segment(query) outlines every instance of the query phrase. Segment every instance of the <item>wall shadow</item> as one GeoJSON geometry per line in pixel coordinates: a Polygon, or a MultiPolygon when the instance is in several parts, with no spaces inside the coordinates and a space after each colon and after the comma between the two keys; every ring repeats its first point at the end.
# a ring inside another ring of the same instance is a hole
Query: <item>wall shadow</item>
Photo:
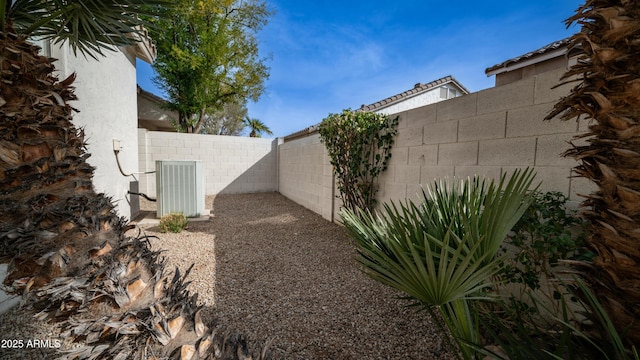
{"type": "MultiPolygon", "coordinates": [[[[219,194],[227,194],[248,193],[278,191],[278,140],[274,139],[271,145],[271,151],[256,162],[240,174],[232,181],[221,189],[216,192],[219,194]]],[[[204,179],[208,182],[210,179],[204,179]]],[[[212,179],[215,185],[215,179],[212,179]]]]}
{"type": "Polygon", "coordinates": [[[434,349],[438,354],[443,351],[442,343],[435,327],[425,313],[417,314],[406,307],[407,303],[398,299],[400,294],[366,277],[355,262],[356,252],[342,227],[276,193],[218,195],[213,199],[210,226],[215,236],[215,294],[213,306],[207,308],[208,317],[216,318],[221,327],[237,330],[248,337],[253,349],[258,349],[264,344],[266,336],[273,340],[272,349],[273,357],[281,359],[311,359],[384,358],[400,349],[405,352],[407,358],[433,357],[437,355],[424,349],[434,349]]]}

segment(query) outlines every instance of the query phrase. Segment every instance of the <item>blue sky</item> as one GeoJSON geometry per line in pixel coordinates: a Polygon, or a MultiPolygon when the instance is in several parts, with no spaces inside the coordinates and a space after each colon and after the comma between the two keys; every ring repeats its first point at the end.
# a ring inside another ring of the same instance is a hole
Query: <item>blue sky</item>
{"type": "MultiPolygon", "coordinates": [[[[347,108],[355,109],[410,89],[418,82],[426,83],[451,74],[473,93],[493,86],[494,78],[485,76],[485,69],[500,62],[536,49],[579,31],[577,26],[566,29],[564,22],[584,1],[574,0],[439,1],[425,0],[367,1],[333,1],[267,0],[267,4],[275,13],[265,28],[258,34],[261,56],[269,58],[266,63],[271,68],[270,77],[265,83],[266,91],[258,102],[249,104],[249,115],[262,121],[278,136],[284,136],[318,123],[330,113],[336,113],[347,108]]],[[[149,65],[138,61],[138,83],[143,89],[164,96],[152,83],[153,71],[149,65]]]]}

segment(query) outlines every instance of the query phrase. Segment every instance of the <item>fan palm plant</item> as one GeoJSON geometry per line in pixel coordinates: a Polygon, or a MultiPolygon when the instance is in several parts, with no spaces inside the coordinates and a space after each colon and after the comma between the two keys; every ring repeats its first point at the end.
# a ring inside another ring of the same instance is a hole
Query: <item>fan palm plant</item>
{"type": "Polygon", "coordinates": [[[589,223],[591,236],[587,239],[597,255],[593,262],[582,267],[584,278],[606,310],[619,332],[626,335],[633,344],[640,344],[640,102],[640,8],[637,1],[617,0],[587,0],[567,22],[567,26],[577,21],[583,29],[572,37],[570,47],[579,54],[578,61],[564,76],[567,82],[577,82],[570,94],[559,101],[546,119],[550,119],[559,114],[567,121],[584,115],[590,121],[589,129],[565,155],[575,158],[579,163],[575,170],[578,175],[593,181],[599,187],[596,192],[587,196],[583,204],[583,216],[589,223]]]}
{"type": "Polygon", "coordinates": [[[244,124],[250,128],[250,132],[249,137],[261,137],[261,134],[264,133],[271,135],[272,133],[268,126],[258,119],[252,118],[246,116],[244,120],[244,124]]]}
{"type": "Polygon", "coordinates": [[[2,31],[7,30],[6,26],[11,25],[9,32],[14,32],[22,36],[39,37],[50,39],[57,43],[68,42],[75,54],[78,52],[95,57],[95,54],[102,55],[104,50],[115,50],[115,46],[124,46],[133,45],[137,42],[135,35],[142,35],[142,28],[143,22],[139,19],[139,15],[146,14],[153,14],[155,6],[165,6],[170,3],[165,0],[127,0],[105,1],[68,1],[46,0],[0,0],[0,23],[2,31]]]}
{"type": "Polygon", "coordinates": [[[140,23],[136,14],[152,1],[133,0],[87,1],[49,1],[19,0],[14,2],[2,0],[0,4],[2,26],[0,39],[0,262],[9,262],[8,276],[2,281],[14,292],[23,296],[25,305],[40,319],[50,320],[61,329],[65,340],[76,342],[67,358],[116,359],[136,359],[163,358],[199,359],[212,357],[249,358],[248,350],[242,339],[216,332],[214,324],[206,324],[202,319],[196,296],[186,290],[185,278],[177,270],[173,276],[165,270],[157,252],[151,251],[144,236],[134,233],[117,215],[109,197],[95,192],[92,183],[93,169],[87,162],[83,132],[73,126],[71,100],[75,100],[72,84],[76,75],[60,81],[53,75],[54,67],[48,58],[38,55],[39,48],[26,41],[26,35],[38,35],[68,41],[73,49],[86,53],[95,53],[107,46],[131,44],[129,36],[140,23]]]}
{"type": "Polygon", "coordinates": [[[377,281],[402,291],[422,307],[431,312],[439,311],[446,325],[456,340],[465,359],[475,358],[475,350],[470,344],[480,343],[471,301],[486,298],[482,290],[492,285],[490,280],[498,270],[497,250],[509,231],[522,215],[531,202],[528,192],[534,177],[533,170],[515,171],[507,182],[504,175],[497,185],[492,181],[487,184],[477,178],[462,181],[451,186],[442,182],[429,186],[423,193],[422,203],[418,205],[409,200],[398,208],[394,203],[384,204],[382,212],[376,216],[368,211],[361,211],[357,214],[347,209],[341,213],[344,224],[348,232],[358,245],[359,261],[364,267],[367,274],[377,281]]]}

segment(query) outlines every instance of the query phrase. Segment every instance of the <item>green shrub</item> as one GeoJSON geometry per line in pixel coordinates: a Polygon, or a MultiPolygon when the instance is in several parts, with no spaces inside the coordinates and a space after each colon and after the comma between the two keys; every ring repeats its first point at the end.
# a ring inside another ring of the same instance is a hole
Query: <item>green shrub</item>
{"type": "Polygon", "coordinates": [[[188,220],[185,215],[181,212],[176,212],[174,213],[167,214],[162,217],[159,224],[160,231],[163,233],[169,232],[176,233],[180,233],[184,229],[185,229],[188,223],[188,220]]]}
{"type": "Polygon", "coordinates": [[[567,197],[558,191],[533,194],[534,201],[514,227],[502,246],[503,258],[502,267],[497,276],[497,283],[516,285],[500,300],[482,304],[479,320],[482,328],[483,343],[475,346],[477,351],[496,359],[637,359],[633,349],[625,349],[621,338],[602,307],[584,283],[572,277],[560,276],[567,273],[568,267],[562,267],[563,260],[590,261],[595,255],[586,248],[586,223],[574,213],[566,208],[567,197]],[[493,348],[487,348],[485,344],[492,344],[493,348]]]}
{"type": "Polygon", "coordinates": [[[321,122],[318,130],[322,141],[327,149],[337,182],[337,186],[344,207],[357,214],[357,209],[364,209],[373,210],[376,203],[375,195],[377,191],[376,179],[387,167],[388,160],[391,156],[391,148],[397,133],[398,117],[390,118],[386,115],[360,111],[345,110],[339,114],[331,114],[321,122]]]}
{"type": "Polygon", "coordinates": [[[541,277],[551,278],[555,277],[553,269],[557,267],[561,260],[589,260],[595,255],[586,248],[586,223],[573,212],[565,208],[568,198],[560,192],[538,192],[533,195],[534,201],[514,227],[512,232],[507,238],[502,248],[503,252],[508,255],[500,273],[501,280],[511,283],[517,283],[534,290],[540,289],[541,284],[541,277]]]}
{"type": "Polygon", "coordinates": [[[559,312],[544,299],[540,300],[533,290],[527,289],[526,294],[529,298],[527,311],[521,311],[514,303],[514,298],[507,298],[491,303],[486,311],[480,311],[479,321],[482,325],[485,344],[477,344],[473,347],[480,353],[493,359],[510,360],[528,360],[535,359],[546,360],[568,359],[585,360],[640,360],[635,346],[624,346],[623,334],[618,333],[601,304],[585,283],[578,279],[573,278],[561,283],[566,289],[557,300],[560,310],[559,312]],[[576,309],[584,317],[578,318],[572,316],[576,309]],[[493,346],[486,346],[487,342],[493,346]]]}
{"type": "Polygon", "coordinates": [[[497,185],[492,181],[488,184],[477,178],[452,184],[438,183],[426,188],[421,204],[416,204],[409,200],[398,208],[394,203],[386,204],[378,216],[367,210],[360,210],[357,214],[347,208],[341,213],[345,227],[358,246],[359,261],[364,267],[367,274],[377,281],[405,292],[415,303],[431,313],[438,312],[441,317],[434,314],[433,319],[442,329],[446,326],[454,338],[464,359],[476,359],[477,351],[468,344],[475,344],[482,340],[478,331],[476,300],[488,297],[487,289],[498,270],[499,260],[494,258],[507,234],[519,219],[531,201],[527,193],[535,175],[531,169],[515,172],[508,181],[504,175],[497,185]]]}

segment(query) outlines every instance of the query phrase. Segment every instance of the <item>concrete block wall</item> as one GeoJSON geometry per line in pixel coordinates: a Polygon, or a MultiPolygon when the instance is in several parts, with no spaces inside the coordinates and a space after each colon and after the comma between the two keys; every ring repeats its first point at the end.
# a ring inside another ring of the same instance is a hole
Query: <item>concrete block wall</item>
{"type": "Polygon", "coordinates": [[[527,79],[400,113],[399,133],[388,170],[381,176],[379,197],[382,201],[414,198],[420,191],[421,184],[430,184],[435,179],[481,175],[492,178],[498,178],[504,173],[509,174],[517,168],[532,167],[537,171],[536,181],[542,181],[541,189],[547,191],[560,191],[570,196],[570,200],[576,204],[582,199],[577,195],[588,193],[595,187],[582,179],[571,178],[571,169],[577,164],[573,159],[561,157],[562,153],[570,147],[569,141],[586,128],[575,121],[562,121],[556,117],[547,122],[543,120],[560,97],[568,94],[570,88],[565,85],[552,90],[565,70],[560,69],[543,73],[527,79]]]}
{"type": "MultiPolygon", "coordinates": [[[[210,195],[229,193],[243,193],[277,191],[277,139],[269,139],[229,136],[191,134],[149,131],[140,128],[138,132],[139,156],[139,166],[140,172],[155,171],[155,160],[203,160],[205,170],[205,194],[210,195]]],[[[141,191],[153,197],[156,193],[155,174],[140,174],[139,178],[141,191]]]]}
{"type": "Polygon", "coordinates": [[[332,167],[324,145],[320,141],[319,134],[291,141],[287,141],[280,145],[278,150],[279,156],[278,162],[279,166],[279,192],[283,195],[297,203],[321,215],[327,220],[331,220],[335,209],[333,191],[332,193],[333,183],[332,167]]]}
{"type": "MultiPolygon", "coordinates": [[[[572,178],[572,168],[577,164],[572,158],[565,158],[560,155],[570,147],[569,143],[576,134],[586,131],[587,121],[562,121],[556,118],[549,121],[543,120],[560,97],[568,94],[570,86],[554,88],[565,70],[557,69],[523,80],[395,114],[400,117],[398,132],[388,169],[379,179],[378,201],[399,200],[417,197],[423,184],[430,184],[436,179],[481,175],[496,179],[518,168],[533,167],[537,173],[536,181],[542,181],[541,189],[545,191],[560,191],[568,195],[574,207],[583,199],[578,194],[589,194],[596,186],[583,178],[572,178]]],[[[319,158],[303,155],[309,152],[316,154],[325,150],[316,134],[310,137],[289,141],[280,146],[280,193],[324,216],[339,207],[327,195],[331,189],[331,170],[326,154],[319,158]]]]}
{"type": "MultiPolygon", "coordinates": [[[[576,161],[561,156],[574,136],[587,130],[588,121],[543,121],[558,99],[569,92],[568,85],[552,89],[563,73],[561,69],[543,73],[523,80],[395,114],[400,117],[398,132],[388,169],[379,179],[378,200],[382,202],[417,197],[422,185],[431,183],[436,179],[482,175],[486,177],[497,178],[518,168],[533,167],[537,173],[537,180],[542,182],[541,190],[560,191],[568,195],[574,206],[581,200],[580,194],[589,194],[596,186],[583,179],[570,177],[576,161]]],[[[139,171],[155,171],[155,160],[204,160],[207,194],[278,191],[285,196],[330,220],[334,220],[340,205],[328,155],[317,133],[278,144],[278,140],[223,136],[156,132],[139,129],[139,171]]],[[[141,191],[155,196],[155,174],[139,175],[141,191]]]]}

